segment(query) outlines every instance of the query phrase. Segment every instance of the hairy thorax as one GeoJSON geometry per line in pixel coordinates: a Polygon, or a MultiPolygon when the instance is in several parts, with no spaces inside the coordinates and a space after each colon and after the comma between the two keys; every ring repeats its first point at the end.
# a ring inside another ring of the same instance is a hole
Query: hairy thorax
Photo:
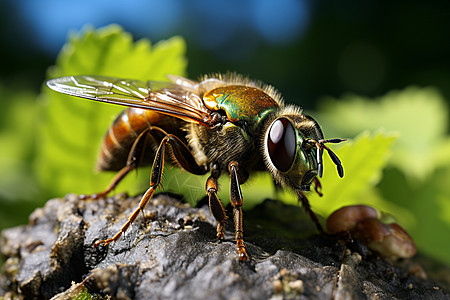
{"type": "Polygon", "coordinates": [[[213,128],[209,128],[202,126],[197,126],[193,124],[189,124],[190,127],[188,131],[187,139],[198,163],[211,167],[216,164],[222,170],[228,170],[228,163],[235,160],[239,165],[240,172],[244,177],[248,177],[247,171],[251,169],[257,163],[259,156],[256,138],[248,135],[244,129],[230,122],[224,124],[213,128]]]}

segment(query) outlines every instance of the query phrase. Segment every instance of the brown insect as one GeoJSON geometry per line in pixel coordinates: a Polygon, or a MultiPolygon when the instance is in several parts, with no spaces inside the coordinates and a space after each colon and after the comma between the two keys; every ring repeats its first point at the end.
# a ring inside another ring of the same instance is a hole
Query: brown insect
{"type": "Polygon", "coordinates": [[[205,185],[211,211],[218,223],[217,238],[223,239],[226,214],[218,195],[218,178],[224,171],[230,175],[230,197],[233,210],[238,255],[241,261],[248,259],[243,239],[243,200],[240,185],[246,182],[252,172],[268,170],[277,184],[294,190],[319,230],[323,231],[303,192],[310,190],[311,183],[315,182],[317,191],[321,187],[316,175],[323,176],[322,153],[325,148],[336,165],[339,175],[343,177],[343,168],[338,158],[325,143],[340,143],[342,139],[324,140],[320,127],[312,117],[305,115],[299,107],[284,104],[280,94],[271,86],[234,74],[206,76],[199,82],[173,75],[169,76],[170,82],[148,82],[99,76],[71,76],[49,80],[47,84],[53,90],[75,96],[129,107],[118,116],[105,135],[98,164],[100,170],[118,170],[111,183],[103,192],[86,197],[96,198],[103,197],[110,193],[130,171],[153,161],[149,187],[142,197],[139,206],[131,215],[118,233],[111,238],[99,241],[94,246],[105,245],[117,240],[129,227],[151,199],[161,182],[166,154],[170,154],[170,162],[197,176],[211,173],[205,185]]]}

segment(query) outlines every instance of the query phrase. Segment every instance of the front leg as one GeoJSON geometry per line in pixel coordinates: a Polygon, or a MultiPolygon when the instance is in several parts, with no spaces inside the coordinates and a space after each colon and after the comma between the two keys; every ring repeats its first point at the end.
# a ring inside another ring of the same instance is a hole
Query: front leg
{"type": "Polygon", "coordinates": [[[318,231],[322,234],[324,234],[325,233],[322,227],[316,214],[312,211],[309,201],[302,191],[297,191],[297,196],[299,200],[299,202],[300,200],[305,211],[310,217],[314,223],[318,231]]]}
{"type": "Polygon", "coordinates": [[[244,243],[243,238],[243,212],[242,210],[243,200],[239,183],[238,172],[238,163],[233,161],[228,164],[230,175],[230,195],[231,203],[233,206],[233,212],[235,228],[236,246],[240,261],[244,261],[248,259],[248,256],[246,252],[244,243]]]}

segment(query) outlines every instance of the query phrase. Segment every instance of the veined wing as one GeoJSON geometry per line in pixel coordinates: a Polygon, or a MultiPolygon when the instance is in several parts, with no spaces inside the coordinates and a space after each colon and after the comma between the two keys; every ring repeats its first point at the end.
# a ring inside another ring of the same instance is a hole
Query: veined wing
{"type": "Polygon", "coordinates": [[[94,76],[79,75],[58,78],[47,81],[47,85],[55,91],[74,96],[103,102],[144,109],[152,110],[188,121],[198,123],[207,126],[211,126],[213,121],[210,112],[204,104],[200,96],[192,92],[187,90],[182,86],[170,82],[144,81],[117,78],[104,76],[94,76]]]}

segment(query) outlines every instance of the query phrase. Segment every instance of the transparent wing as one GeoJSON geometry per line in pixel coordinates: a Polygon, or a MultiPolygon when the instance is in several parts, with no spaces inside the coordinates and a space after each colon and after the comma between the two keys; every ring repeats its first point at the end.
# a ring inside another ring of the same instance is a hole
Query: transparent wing
{"type": "Polygon", "coordinates": [[[177,84],[169,82],[142,81],[102,76],[91,76],[79,75],[58,78],[47,81],[47,85],[55,91],[74,96],[103,102],[144,109],[152,110],[175,117],[191,122],[198,123],[207,126],[213,125],[210,111],[205,106],[201,97],[177,84]]]}

